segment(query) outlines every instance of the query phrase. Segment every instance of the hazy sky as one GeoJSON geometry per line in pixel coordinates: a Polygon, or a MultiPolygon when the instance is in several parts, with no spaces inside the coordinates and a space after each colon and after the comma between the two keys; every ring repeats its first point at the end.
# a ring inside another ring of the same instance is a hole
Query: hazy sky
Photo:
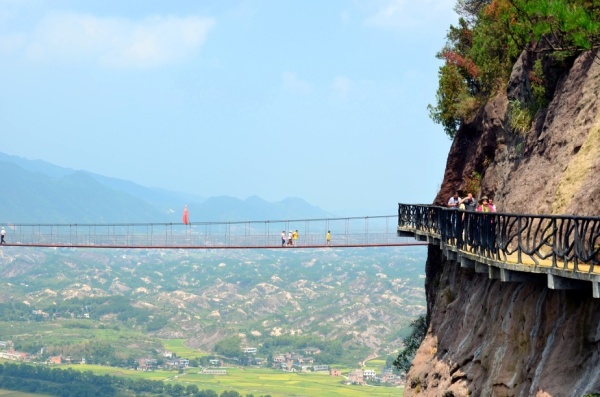
{"type": "Polygon", "coordinates": [[[429,121],[426,105],[434,102],[439,62],[434,55],[443,46],[448,25],[457,20],[451,0],[192,0],[188,1],[114,0],[80,1],[55,0],[0,0],[0,152],[133,181],[145,186],[195,193],[205,196],[228,195],[243,199],[255,194],[271,202],[294,196],[337,214],[351,209],[365,215],[395,214],[398,202],[431,203],[440,185],[450,144],[441,127],[429,121]]]}

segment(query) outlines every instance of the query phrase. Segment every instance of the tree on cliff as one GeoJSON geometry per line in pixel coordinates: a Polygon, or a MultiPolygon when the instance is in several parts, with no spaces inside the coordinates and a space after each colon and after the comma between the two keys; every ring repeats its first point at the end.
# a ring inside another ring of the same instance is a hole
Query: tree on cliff
{"type": "MultiPolygon", "coordinates": [[[[436,56],[446,62],[439,70],[439,85],[436,95],[436,104],[428,107],[432,119],[443,126],[447,135],[452,139],[460,124],[473,116],[489,98],[505,87],[514,63],[521,51],[526,50],[557,59],[572,57],[586,50],[597,50],[600,46],[600,0],[458,0],[455,9],[460,17],[458,26],[451,26],[447,35],[447,43],[436,56]]],[[[538,98],[534,103],[520,104],[521,108],[526,108],[535,113],[544,103],[538,98]]],[[[543,72],[538,68],[541,74],[532,79],[543,85],[543,72]]]]}
{"type": "Polygon", "coordinates": [[[411,333],[402,340],[405,347],[403,351],[401,351],[393,363],[393,364],[399,371],[403,371],[407,373],[418,348],[425,337],[427,330],[427,326],[426,315],[423,314],[411,322],[411,333]]]}

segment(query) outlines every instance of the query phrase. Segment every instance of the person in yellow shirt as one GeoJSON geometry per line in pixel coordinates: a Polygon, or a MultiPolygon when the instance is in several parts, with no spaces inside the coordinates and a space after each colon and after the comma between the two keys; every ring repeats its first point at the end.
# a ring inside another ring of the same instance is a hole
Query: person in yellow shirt
{"type": "Polygon", "coordinates": [[[293,233],[292,235],[293,241],[293,245],[297,245],[297,242],[299,235],[297,228],[293,233]]]}
{"type": "Polygon", "coordinates": [[[326,235],[326,243],[328,246],[331,245],[331,234],[329,230],[326,235]]]}

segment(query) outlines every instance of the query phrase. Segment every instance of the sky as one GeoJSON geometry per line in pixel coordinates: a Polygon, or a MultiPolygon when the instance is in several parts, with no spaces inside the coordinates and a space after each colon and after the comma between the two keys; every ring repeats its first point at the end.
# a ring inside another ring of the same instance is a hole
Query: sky
{"type": "Polygon", "coordinates": [[[440,186],[451,141],[428,117],[427,104],[434,104],[440,61],[434,56],[444,45],[448,27],[457,21],[453,0],[180,0],[107,0],[85,1],[53,0],[0,0],[0,152],[131,181],[144,186],[197,194],[205,197],[226,195],[243,199],[255,195],[272,202],[295,196],[334,214],[385,215],[397,213],[397,203],[431,203],[440,186]]]}

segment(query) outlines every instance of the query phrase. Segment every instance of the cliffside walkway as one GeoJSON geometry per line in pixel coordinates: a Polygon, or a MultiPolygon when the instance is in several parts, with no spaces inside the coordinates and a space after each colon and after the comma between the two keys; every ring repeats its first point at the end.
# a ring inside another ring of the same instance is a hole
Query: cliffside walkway
{"type": "Polygon", "coordinates": [[[427,245],[427,242],[418,241],[411,237],[398,237],[396,225],[396,215],[387,216],[260,221],[230,222],[194,222],[186,225],[182,223],[82,224],[9,224],[6,228],[6,246],[89,248],[175,249],[265,249],[315,248],[332,247],[341,248],[427,245]],[[299,235],[293,246],[286,245],[289,233],[297,230],[299,235]],[[281,232],[285,231],[286,243],[282,245],[281,232]],[[326,240],[328,230],[331,237],[329,245],[326,240]]]}
{"type": "Polygon", "coordinates": [[[529,282],[546,283],[549,289],[591,289],[594,298],[600,298],[600,217],[588,217],[469,212],[427,205],[398,204],[398,236],[411,237],[439,246],[446,258],[460,263],[460,267],[473,269],[477,273],[488,274],[490,279],[498,279],[504,282],[529,282]]]}

